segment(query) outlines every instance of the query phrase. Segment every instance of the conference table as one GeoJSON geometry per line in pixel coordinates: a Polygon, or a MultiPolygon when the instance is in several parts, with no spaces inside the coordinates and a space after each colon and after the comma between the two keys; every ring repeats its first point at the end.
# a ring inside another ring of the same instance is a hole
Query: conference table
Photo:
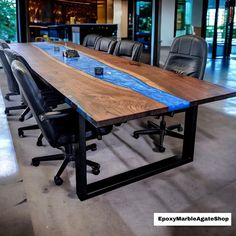
{"type": "Polygon", "coordinates": [[[126,59],[111,55],[68,42],[66,46],[79,51],[80,57],[76,58],[66,58],[62,56],[62,52],[65,48],[63,43],[54,44],[46,42],[42,43],[22,43],[10,44],[11,48],[19,53],[27,60],[30,65],[43,79],[49,85],[56,89],[64,96],[67,103],[77,110],[78,114],[79,130],[79,148],[77,157],[75,161],[76,181],[76,191],[79,199],[84,200],[151,176],[188,163],[193,161],[198,105],[236,96],[236,91],[217,85],[190,77],[181,75],[152,66],[140,63],[130,61],[126,59]],[[174,156],[116,175],[91,183],[87,184],[86,157],[85,121],[88,121],[96,127],[101,127],[125,122],[131,120],[149,116],[160,115],[172,112],[185,112],[184,133],[182,153],[180,156],[174,156]],[[94,75],[94,69],[97,65],[104,68],[104,75],[94,75]]]}

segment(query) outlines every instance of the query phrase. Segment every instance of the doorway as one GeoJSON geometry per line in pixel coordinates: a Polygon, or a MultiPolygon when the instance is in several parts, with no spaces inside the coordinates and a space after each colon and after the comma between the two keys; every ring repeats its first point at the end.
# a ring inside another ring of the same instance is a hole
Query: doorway
{"type": "Polygon", "coordinates": [[[151,59],[151,53],[152,45],[151,47],[152,38],[152,34],[153,26],[152,28],[153,14],[153,4],[156,2],[152,0],[132,0],[134,1],[129,1],[128,18],[128,37],[129,39],[137,41],[143,44],[142,62],[149,64],[151,59]]]}
{"type": "Polygon", "coordinates": [[[206,40],[209,44],[209,48],[208,57],[211,58],[217,58],[236,57],[236,29],[235,4],[235,0],[209,0],[207,5],[206,26],[206,40]]]}

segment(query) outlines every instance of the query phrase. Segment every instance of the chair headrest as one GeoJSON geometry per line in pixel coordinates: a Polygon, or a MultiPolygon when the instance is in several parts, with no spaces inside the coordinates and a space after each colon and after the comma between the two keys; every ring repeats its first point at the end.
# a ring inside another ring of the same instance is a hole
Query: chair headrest
{"type": "Polygon", "coordinates": [[[0,40],[0,48],[5,49],[6,48],[10,48],[8,44],[6,43],[7,42],[1,39],[0,40]]]}
{"type": "Polygon", "coordinates": [[[199,79],[203,79],[206,64],[207,56],[207,45],[206,41],[202,38],[194,35],[186,35],[175,38],[172,44],[168,57],[164,66],[164,69],[172,71],[181,74],[194,77],[199,79]]]}
{"type": "Polygon", "coordinates": [[[135,41],[127,40],[120,40],[116,45],[114,52],[115,55],[128,58],[134,61],[139,61],[142,51],[143,45],[140,43],[135,41]]]}

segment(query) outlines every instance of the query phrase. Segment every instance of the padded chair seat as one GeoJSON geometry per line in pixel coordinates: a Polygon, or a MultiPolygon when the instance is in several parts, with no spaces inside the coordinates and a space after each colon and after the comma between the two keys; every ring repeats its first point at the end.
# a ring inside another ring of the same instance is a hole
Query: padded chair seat
{"type": "Polygon", "coordinates": [[[202,60],[199,58],[194,58],[186,56],[182,56],[174,55],[169,60],[168,66],[167,64],[165,68],[165,69],[171,71],[176,72],[174,73],[182,74],[194,77],[198,77],[198,74],[201,69],[202,65],[202,60]]]}

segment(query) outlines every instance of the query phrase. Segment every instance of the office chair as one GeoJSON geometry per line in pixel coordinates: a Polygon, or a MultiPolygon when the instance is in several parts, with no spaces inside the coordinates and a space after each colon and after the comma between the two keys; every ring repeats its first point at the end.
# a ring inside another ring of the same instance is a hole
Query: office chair
{"type": "MultiPolygon", "coordinates": [[[[48,106],[55,108],[60,104],[64,104],[64,96],[63,96],[59,93],[53,89],[51,89],[45,84],[40,76],[32,69],[28,63],[21,55],[14,51],[10,49],[4,49],[4,52],[7,59],[10,65],[11,65],[14,60],[17,60],[22,62],[29,71],[31,75],[34,79],[41,92],[41,95],[44,96],[44,99],[48,106]]],[[[36,125],[32,125],[18,128],[18,134],[20,137],[24,137],[24,131],[29,130],[35,129],[39,129],[38,125],[34,124],[36,125]]],[[[43,136],[44,135],[40,134],[37,140],[36,145],[38,146],[42,146],[42,142],[43,136]]],[[[30,107],[29,109],[28,105],[25,111],[30,112],[30,107]]]]}
{"type": "MultiPolygon", "coordinates": [[[[53,148],[57,148],[63,151],[63,154],[48,156],[40,157],[36,157],[32,159],[32,165],[37,166],[39,165],[41,161],[63,160],[62,164],[54,178],[55,185],[61,185],[63,182],[62,178],[60,177],[67,165],[70,161],[74,161],[76,157],[78,146],[78,115],[75,110],[71,109],[60,111],[56,111],[47,105],[36,82],[22,62],[16,60],[12,62],[12,70],[23,92],[25,98],[38,124],[44,136],[53,148]]],[[[112,126],[97,129],[88,122],[86,122],[86,139],[92,139],[108,134],[112,130],[112,126]]],[[[100,173],[100,165],[87,159],[87,165],[92,168],[92,173],[96,175],[100,173]]],[[[92,144],[87,146],[86,150],[96,151],[96,144],[92,144]]]]}
{"type": "MultiPolygon", "coordinates": [[[[13,74],[12,73],[10,66],[5,56],[4,51],[0,45],[0,56],[3,68],[6,75],[8,86],[8,88],[10,92],[5,95],[5,99],[8,100],[10,100],[10,96],[15,95],[20,95],[20,92],[19,87],[15,79],[13,74]]],[[[26,109],[27,106],[25,105],[23,101],[22,101],[21,105],[8,107],[5,108],[5,114],[8,115],[10,114],[10,111],[15,110],[19,110],[26,109]]]]}
{"type": "Polygon", "coordinates": [[[139,61],[140,59],[143,47],[143,46],[141,43],[129,40],[122,40],[118,41],[115,47],[114,52],[113,54],[120,57],[126,58],[133,61],[139,61]]]}
{"type": "MultiPolygon", "coordinates": [[[[8,45],[4,40],[0,39],[0,47],[1,49],[8,48],[10,47],[8,45]]],[[[0,69],[4,68],[3,67],[1,62],[0,65],[0,69]]],[[[1,61],[1,56],[0,58],[0,63],[1,61]]]]}
{"type": "Polygon", "coordinates": [[[103,37],[99,39],[98,39],[96,44],[95,46],[95,50],[105,52],[109,54],[113,54],[115,46],[117,41],[116,40],[112,38],[103,37]]]}
{"type": "Polygon", "coordinates": [[[17,82],[16,82],[14,77],[11,72],[10,67],[7,61],[6,60],[3,50],[7,48],[10,48],[8,44],[3,40],[0,39],[0,53],[1,63],[7,78],[8,88],[10,92],[5,95],[5,99],[8,100],[10,100],[10,96],[17,95],[21,94],[20,93],[19,88],[17,82]]]}
{"type": "Polygon", "coordinates": [[[92,48],[90,49],[95,49],[95,47],[97,42],[101,37],[101,36],[94,34],[89,34],[87,35],[86,35],[83,41],[82,45],[85,47],[92,48]]]}
{"type": "MultiPolygon", "coordinates": [[[[178,74],[190,76],[198,79],[203,80],[207,58],[207,44],[205,40],[197,36],[191,35],[186,35],[175,38],[173,42],[168,56],[165,64],[164,69],[171,71],[178,74]]],[[[135,131],[133,135],[135,138],[139,138],[139,135],[154,134],[159,134],[159,143],[157,147],[160,152],[166,151],[163,145],[165,135],[177,138],[183,139],[183,135],[172,130],[176,130],[179,132],[183,131],[181,124],[166,126],[165,116],[161,116],[161,120],[160,125],[155,124],[154,122],[148,121],[147,128],[146,130],[135,131]]],[[[169,116],[173,116],[173,113],[168,113],[169,116]]]]}
{"type": "MultiPolygon", "coordinates": [[[[10,96],[15,95],[19,95],[20,93],[18,85],[10,69],[10,65],[9,64],[6,60],[6,58],[3,51],[1,51],[1,50],[8,49],[10,48],[7,43],[3,40],[0,39],[0,57],[1,59],[4,71],[7,77],[8,87],[11,92],[6,94],[5,97],[6,100],[10,100],[10,96]]],[[[5,110],[5,114],[8,115],[11,110],[15,110],[24,109],[26,108],[26,110],[20,115],[19,120],[22,121],[23,121],[25,116],[28,112],[28,111],[24,103],[23,98],[22,100],[22,104],[18,106],[8,107],[5,110]]]]}
{"type": "MultiPolygon", "coordinates": [[[[6,41],[5,41],[1,39],[0,40],[0,49],[10,48],[9,47],[9,46],[6,41]]],[[[0,65],[0,69],[4,68],[2,67],[4,66],[0,65]]],[[[1,58],[0,56],[0,60],[1,62],[1,58]]]]}

